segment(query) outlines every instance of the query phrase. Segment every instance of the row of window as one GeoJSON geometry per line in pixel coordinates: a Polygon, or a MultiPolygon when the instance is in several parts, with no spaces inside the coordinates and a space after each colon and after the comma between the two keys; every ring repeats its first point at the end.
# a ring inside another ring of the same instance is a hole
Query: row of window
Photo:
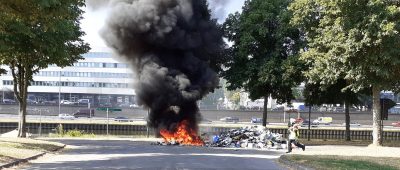
{"type": "MultiPolygon", "coordinates": [[[[133,76],[133,74],[123,73],[117,73],[99,72],[69,72],[63,71],[62,73],[61,71],[61,76],[66,77],[81,77],[100,78],[132,78],[133,76]]],[[[60,76],[60,72],[58,71],[40,71],[40,72],[34,75],[35,76],[54,77],[58,77],[60,76]]],[[[7,72],[7,75],[11,76],[11,72],[7,72]]]]}
{"type": "MultiPolygon", "coordinates": [[[[35,82],[31,82],[31,86],[59,86],[59,84],[64,87],[84,87],[103,88],[128,88],[128,84],[126,83],[112,83],[94,82],[69,82],[61,81],[63,82],[53,81],[33,81],[35,82]]],[[[6,85],[13,85],[13,81],[9,80],[3,80],[3,84],[6,85]]]]}
{"type": "MultiPolygon", "coordinates": [[[[81,67],[98,68],[128,68],[128,64],[120,63],[107,63],[91,62],[76,62],[78,63],[74,63],[73,67],[81,67]]],[[[48,66],[50,67],[57,67],[57,65],[53,64],[51,65],[48,66]]]]}

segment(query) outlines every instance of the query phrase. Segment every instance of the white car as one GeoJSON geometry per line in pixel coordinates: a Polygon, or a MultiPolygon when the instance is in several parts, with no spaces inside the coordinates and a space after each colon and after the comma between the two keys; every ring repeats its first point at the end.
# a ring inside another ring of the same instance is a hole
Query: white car
{"type": "Polygon", "coordinates": [[[136,104],[130,104],[129,107],[132,108],[138,108],[140,107],[136,104]]]}
{"type": "Polygon", "coordinates": [[[60,114],[57,116],[61,119],[66,119],[71,120],[75,119],[75,117],[69,114],[68,114],[62,113],[64,114],[60,114]]]}
{"type": "Polygon", "coordinates": [[[60,104],[68,105],[72,105],[76,103],[71,101],[65,100],[61,100],[60,104]]]}

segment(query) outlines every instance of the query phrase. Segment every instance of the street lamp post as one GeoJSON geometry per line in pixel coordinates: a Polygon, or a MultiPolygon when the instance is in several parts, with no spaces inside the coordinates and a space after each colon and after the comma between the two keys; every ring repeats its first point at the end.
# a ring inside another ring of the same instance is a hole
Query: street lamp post
{"type": "Polygon", "coordinates": [[[5,96],[5,90],[4,83],[2,80],[2,99],[1,103],[5,102],[4,101],[5,97],[4,94],[5,96]]]}
{"type": "MultiPolygon", "coordinates": [[[[311,129],[310,131],[311,127],[311,111],[312,107],[311,103],[313,102],[310,102],[309,105],[309,110],[308,121],[308,125],[307,138],[309,142],[310,140],[310,135],[311,129]]],[[[310,92],[310,99],[312,96],[312,92],[310,92]]]]}
{"type": "Polygon", "coordinates": [[[59,108],[58,112],[60,116],[61,112],[61,71],[59,71],[59,85],[58,83],[59,87],[59,93],[58,98],[59,100],[58,99],[59,103],[59,108]]]}
{"type": "Polygon", "coordinates": [[[42,109],[39,109],[40,118],[38,119],[40,119],[39,124],[39,138],[41,136],[42,128],[42,109]]]}

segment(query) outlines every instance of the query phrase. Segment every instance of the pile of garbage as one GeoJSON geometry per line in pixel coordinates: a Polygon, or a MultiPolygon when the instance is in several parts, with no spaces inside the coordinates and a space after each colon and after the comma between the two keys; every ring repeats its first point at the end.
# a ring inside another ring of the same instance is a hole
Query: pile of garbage
{"type": "Polygon", "coordinates": [[[227,132],[224,132],[218,135],[213,136],[209,143],[207,145],[211,147],[228,147],[243,148],[276,149],[283,149],[284,145],[281,144],[286,142],[283,139],[282,134],[277,133],[273,133],[265,127],[261,126],[248,126],[238,129],[232,129],[227,132]]]}

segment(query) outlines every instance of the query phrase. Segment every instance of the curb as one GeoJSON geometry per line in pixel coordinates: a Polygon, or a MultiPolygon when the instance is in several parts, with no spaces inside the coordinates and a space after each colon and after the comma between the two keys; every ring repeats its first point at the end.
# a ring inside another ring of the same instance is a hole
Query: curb
{"type": "Polygon", "coordinates": [[[286,158],[286,155],[281,155],[278,160],[278,162],[279,162],[288,166],[297,170],[314,170],[313,168],[307,167],[303,165],[296,163],[293,162],[286,158]]]}
{"type": "Polygon", "coordinates": [[[55,152],[60,150],[66,147],[65,143],[64,145],[60,147],[50,151],[51,152],[43,152],[39,154],[35,155],[34,156],[22,159],[17,159],[17,160],[6,164],[0,165],[0,170],[4,168],[7,168],[18,165],[18,164],[28,162],[28,161],[36,159],[46,154],[46,153],[55,152]]]}

